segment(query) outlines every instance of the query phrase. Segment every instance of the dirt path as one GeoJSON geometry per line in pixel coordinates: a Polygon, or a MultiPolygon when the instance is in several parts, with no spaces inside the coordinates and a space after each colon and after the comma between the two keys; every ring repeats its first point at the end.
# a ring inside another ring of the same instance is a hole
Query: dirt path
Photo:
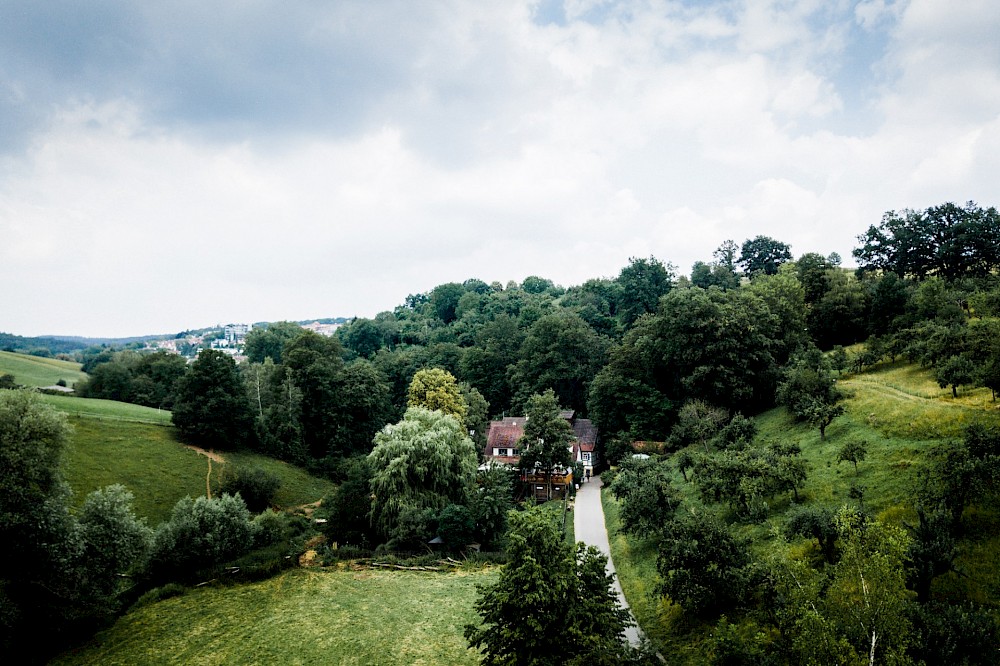
{"type": "Polygon", "coordinates": [[[225,460],[223,456],[213,451],[209,451],[194,445],[183,445],[188,449],[192,450],[201,455],[203,455],[211,460],[221,464],[225,464],[225,460]]]}

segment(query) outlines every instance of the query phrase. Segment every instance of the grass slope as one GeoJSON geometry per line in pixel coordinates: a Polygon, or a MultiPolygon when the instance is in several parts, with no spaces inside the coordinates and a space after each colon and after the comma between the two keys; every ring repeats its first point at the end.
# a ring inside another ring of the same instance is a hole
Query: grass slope
{"type": "Polygon", "coordinates": [[[478,620],[473,608],[477,585],[495,581],[495,573],[487,570],[441,573],[296,569],[266,581],[237,587],[203,588],[133,610],[87,644],[50,662],[65,665],[98,664],[243,664],[440,665],[479,664],[478,654],[468,648],[463,637],[463,625],[478,620]]]}
{"type": "Polygon", "coordinates": [[[310,475],[300,468],[262,455],[247,452],[219,454],[225,462],[210,462],[208,458],[185,446],[178,439],[176,430],[171,424],[169,411],[106,400],[47,395],[43,398],[57,409],[67,413],[73,432],[63,464],[64,475],[74,491],[74,499],[78,506],[88,493],[98,488],[120,482],[134,493],[136,514],[146,517],[153,525],[168,518],[173,505],[182,497],[204,495],[208,484],[217,487],[227,465],[234,464],[260,467],[277,475],[282,482],[274,501],[280,507],[298,506],[318,501],[335,487],[331,482],[310,475]]]}
{"type": "MultiPolygon", "coordinates": [[[[956,399],[949,388],[941,389],[926,370],[903,362],[884,364],[864,374],[844,377],[838,384],[846,392],[845,413],[828,427],[826,440],[821,440],[818,430],[796,421],[785,408],[776,408],[757,416],[758,442],[798,443],[809,468],[807,481],[799,492],[801,503],[836,507],[853,502],[847,497],[852,484],[864,487],[864,507],[882,519],[896,523],[917,521],[911,502],[919,485],[919,473],[928,464],[928,453],[945,441],[961,439],[965,426],[976,421],[1000,426],[1000,403],[993,403],[989,389],[960,390],[956,399]],[[856,472],[852,464],[837,461],[837,454],[846,441],[866,440],[869,453],[856,472]]],[[[612,553],[623,589],[643,629],[671,664],[699,664],[706,658],[696,648],[707,636],[707,628],[685,622],[680,609],[655,596],[657,551],[653,542],[620,535],[617,503],[605,488],[603,499],[612,553]]],[[[969,536],[962,544],[957,564],[963,575],[948,574],[935,581],[934,594],[996,602],[1000,597],[1000,514],[990,507],[971,510],[966,516],[969,536]]],[[[763,556],[780,544],[798,555],[814,551],[813,540],[799,539],[786,544],[774,535],[782,528],[792,497],[788,493],[771,498],[769,518],[758,524],[734,524],[735,532],[753,539],[756,551],[763,556]]],[[[674,481],[693,505],[700,506],[691,484],[685,483],[678,472],[674,481]]]]}
{"type": "Polygon", "coordinates": [[[59,395],[50,395],[44,394],[43,399],[58,410],[73,416],[78,416],[110,421],[121,421],[172,426],[170,411],[128,403],[109,400],[59,395]]]}
{"type": "Polygon", "coordinates": [[[12,374],[15,378],[15,382],[24,386],[41,387],[54,385],[62,378],[70,388],[76,382],[81,381],[87,377],[80,369],[82,365],[78,363],[50,358],[44,358],[11,352],[0,351],[0,374],[12,374]]]}

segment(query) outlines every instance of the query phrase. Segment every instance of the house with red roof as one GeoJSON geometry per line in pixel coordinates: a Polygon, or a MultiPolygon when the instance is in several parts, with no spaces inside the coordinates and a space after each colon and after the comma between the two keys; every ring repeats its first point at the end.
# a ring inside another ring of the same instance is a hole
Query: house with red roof
{"type": "MultiPolygon", "coordinates": [[[[527,416],[512,416],[491,422],[485,447],[483,452],[485,459],[516,466],[521,458],[518,443],[523,434],[527,416]]],[[[559,414],[571,424],[575,437],[570,448],[572,461],[582,463],[586,476],[590,477],[597,462],[596,446],[598,437],[598,428],[588,419],[576,418],[574,410],[566,410],[559,414]]]]}

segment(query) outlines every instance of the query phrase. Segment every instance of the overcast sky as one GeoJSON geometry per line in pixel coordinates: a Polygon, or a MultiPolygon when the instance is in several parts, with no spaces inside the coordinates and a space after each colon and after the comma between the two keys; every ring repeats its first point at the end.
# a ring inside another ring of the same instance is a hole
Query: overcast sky
{"type": "Polygon", "coordinates": [[[686,274],[725,240],[767,235],[791,244],[793,254],[839,252],[849,264],[856,237],[888,211],[972,200],[986,206],[1000,205],[1000,4],[994,0],[806,0],[678,1],[505,0],[281,2],[269,1],[4,0],[0,5],[0,331],[24,335],[63,334],[118,336],[171,332],[218,323],[374,315],[438,284],[472,277],[504,283],[537,274],[564,286],[616,275],[631,257],[656,256],[686,274]]]}

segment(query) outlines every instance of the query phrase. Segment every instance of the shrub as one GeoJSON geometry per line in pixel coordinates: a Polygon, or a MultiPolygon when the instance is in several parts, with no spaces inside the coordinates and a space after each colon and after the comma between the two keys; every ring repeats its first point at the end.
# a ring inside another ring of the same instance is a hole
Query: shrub
{"type": "Polygon", "coordinates": [[[249,510],[254,513],[260,513],[269,507],[280,485],[280,479],[277,475],[257,467],[237,466],[231,469],[227,467],[218,491],[221,494],[240,495],[249,510]]]}
{"type": "Polygon", "coordinates": [[[253,547],[256,528],[242,498],[235,496],[223,495],[212,499],[186,497],[178,501],[173,510],[171,519],[158,527],[154,536],[150,560],[150,573],[154,579],[186,578],[195,575],[201,570],[239,556],[249,551],[253,547]]]}

